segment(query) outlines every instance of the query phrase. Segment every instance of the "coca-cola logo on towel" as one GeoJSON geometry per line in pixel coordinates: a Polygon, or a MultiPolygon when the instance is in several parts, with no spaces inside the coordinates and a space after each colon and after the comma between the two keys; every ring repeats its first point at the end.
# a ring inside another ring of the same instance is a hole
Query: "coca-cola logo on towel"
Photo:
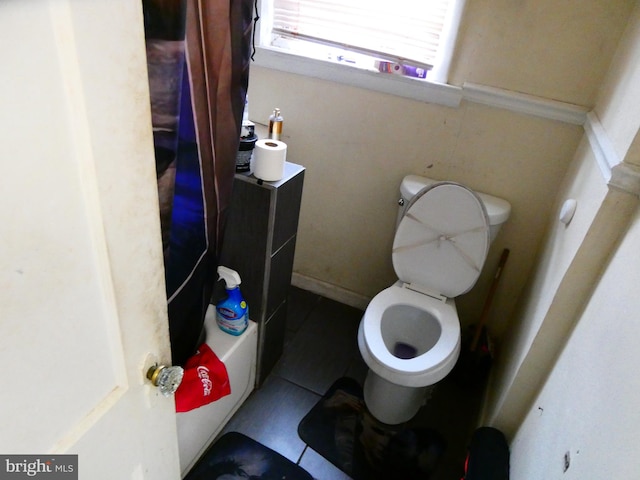
{"type": "Polygon", "coordinates": [[[198,376],[202,382],[203,392],[203,396],[207,396],[211,394],[213,384],[209,376],[209,371],[207,367],[203,366],[199,366],[197,369],[198,376]]]}
{"type": "Polygon", "coordinates": [[[207,344],[203,344],[196,353],[185,363],[183,380],[175,394],[177,412],[185,412],[208,404],[231,393],[230,384],[226,368],[224,364],[215,354],[207,344]]]}

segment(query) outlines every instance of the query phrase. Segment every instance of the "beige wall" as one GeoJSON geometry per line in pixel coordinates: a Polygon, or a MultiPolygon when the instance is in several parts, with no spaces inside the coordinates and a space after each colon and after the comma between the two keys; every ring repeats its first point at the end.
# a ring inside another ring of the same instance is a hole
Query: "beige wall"
{"type": "Polygon", "coordinates": [[[577,479],[612,479],[637,478],[639,465],[635,451],[640,442],[640,377],[637,373],[637,366],[640,362],[640,351],[637,347],[638,315],[640,304],[638,289],[640,282],[640,258],[637,253],[640,242],[640,217],[636,214],[631,227],[590,299],[583,314],[546,383],[530,408],[511,445],[511,478],[530,480],[558,478],[577,479]],[[563,460],[566,452],[570,453],[571,463],[567,473],[563,475],[563,460]]]}
{"type": "Polygon", "coordinates": [[[637,413],[640,391],[636,369],[639,358],[635,340],[640,302],[637,292],[639,266],[637,251],[640,236],[638,148],[640,124],[640,8],[639,3],[629,16],[629,23],[600,91],[594,110],[602,125],[604,147],[611,150],[610,156],[625,162],[613,168],[614,174],[608,188],[604,177],[600,178],[593,151],[584,138],[566,177],[558,200],[571,196],[580,198],[576,222],[564,229],[555,224],[551,225],[530,283],[521,299],[516,325],[509,339],[512,343],[502,358],[491,387],[486,418],[506,431],[512,438],[512,477],[525,479],[558,478],[562,475],[563,457],[567,451],[572,459],[566,478],[633,478],[639,462],[619,460],[632,457],[629,449],[639,442],[640,418],[637,413]],[[573,296],[566,279],[575,283],[577,275],[589,290],[573,296]],[[621,191],[618,180],[620,170],[631,188],[621,191]],[[590,267],[600,267],[595,271],[584,271],[590,267]],[[597,258],[595,264],[589,265],[590,258],[597,258]]]}
{"type": "Polygon", "coordinates": [[[636,146],[640,121],[640,49],[640,9],[637,5],[630,18],[628,25],[613,62],[601,90],[594,110],[600,119],[604,128],[619,159],[633,165],[640,166],[640,159],[637,154],[636,146]]]}
{"type": "Polygon", "coordinates": [[[515,432],[525,410],[530,404],[563,345],[566,336],[573,326],[577,311],[588,297],[590,287],[597,277],[601,259],[607,256],[607,250],[611,245],[596,238],[587,248],[586,242],[602,231],[609,233],[612,226],[605,223],[593,226],[608,192],[606,183],[586,138],[581,142],[566,176],[548,222],[546,240],[514,315],[515,322],[505,341],[494,372],[494,380],[488,393],[486,421],[511,435],[515,432]],[[577,201],[576,214],[568,226],[558,221],[562,203],[569,198],[577,201]],[[592,261],[585,262],[585,257],[592,261]]]}
{"type": "Polygon", "coordinates": [[[468,0],[457,51],[452,66],[450,82],[457,85],[467,82],[475,82],[585,106],[593,106],[596,94],[605,74],[629,13],[635,0],[517,0],[468,0]]]}
{"type": "MultiPolygon", "coordinates": [[[[299,276],[342,289],[365,302],[396,279],[390,259],[399,183],[409,173],[462,182],[475,189],[508,199],[513,205],[512,215],[492,248],[485,271],[475,289],[457,300],[463,325],[477,320],[502,247],[512,251],[493,307],[491,320],[494,333],[499,339],[512,319],[513,307],[530,272],[562,179],[583,134],[580,127],[463,101],[459,108],[442,107],[318,79],[253,66],[250,74],[249,107],[252,120],[264,123],[274,106],[281,107],[284,117],[284,140],[289,145],[288,159],[307,168],[294,270],[299,276]]],[[[545,0],[546,10],[538,1],[469,0],[457,51],[453,60],[452,81],[459,85],[469,81],[591,106],[632,2],[620,0],[592,0],[569,4],[559,18],[556,2],[545,0]],[[537,59],[525,68],[514,58],[537,59]],[[540,59],[545,58],[553,73],[542,67],[540,59]],[[547,21],[552,23],[556,35],[550,36],[547,21]],[[593,21],[596,14],[604,17],[604,21],[593,21]]]]}
{"type": "MultiPolygon", "coordinates": [[[[580,127],[463,101],[459,108],[443,107],[254,66],[250,86],[250,109],[254,120],[265,121],[274,105],[282,108],[285,118],[285,140],[289,145],[289,159],[307,167],[295,268],[298,274],[369,298],[395,279],[389,259],[400,179],[410,173],[463,182],[478,190],[504,197],[512,203],[514,212],[493,246],[483,277],[473,291],[457,300],[463,324],[477,319],[493,268],[503,246],[512,251],[492,313],[491,327],[502,344],[486,402],[485,419],[505,430],[512,442],[512,474],[518,479],[558,478],[565,450],[572,455],[571,478],[586,478],[603,465],[611,467],[593,478],[622,478],[625,467],[613,461],[623,447],[636,444],[640,422],[634,412],[640,396],[634,369],[637,353],[632,340],[638,327],[635,317],[640,305],[632,287],[637,284],[638,195],[609,186],[597,162],[602,157],[580,127]],[[567,227],[556,220],[563,202],[570,197],[579,201],[576,216],[567,227]],[[592,424],[598,417],[608,421],[605,437],[592,424]],[[600,453],[605,452],[612,461],[602,463],[600,453]]],[[[449,80],[454,84],[477,83],[591,107],[611,149],[633,179],[640,161],[640,18],[638,2],[627,0],[551,1],[469,0],[449,80]]]]}
{"type": "Polygon", "coordinates": [[[480,285],[458,301],[462,321],[466,323],[477,319],[487,287],[486,282],[492,274],[502,247],[509,246],[511,253],[503,284],[496,299],[494,319],[495,331],[502,332],[529,270],[558,187],[581,135],[582,128],[465,102],[457,109],[410,101],[402,98],[267,69],[252,68],[249,111],[264,119],[275,104],[281,108],[285,119],[283,140],[288,144],[288,159],[307,167],[294,271],[370,298],[395,280],[390,255],[400,182],[403,176],[411,173],[461,182],[475,189],[505,198],[513,204],[512,216],[495,243],[480,285]]]}

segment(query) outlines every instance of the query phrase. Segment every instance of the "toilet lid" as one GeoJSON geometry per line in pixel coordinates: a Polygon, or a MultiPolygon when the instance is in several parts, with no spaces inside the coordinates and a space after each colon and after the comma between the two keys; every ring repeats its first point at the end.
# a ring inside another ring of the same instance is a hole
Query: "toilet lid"
{"type": "Polygon", "coordinates": [[[392,258],[394,268],[400,280],[420,287],[449,298],[457,296],[470,290],[478,279],[485,261],[490,242],[488,218],[483,203],[475,193],[462,185],[450,182],[442,182],[425,187],[412,199],[398,226],[394,240],[392,258]]]}

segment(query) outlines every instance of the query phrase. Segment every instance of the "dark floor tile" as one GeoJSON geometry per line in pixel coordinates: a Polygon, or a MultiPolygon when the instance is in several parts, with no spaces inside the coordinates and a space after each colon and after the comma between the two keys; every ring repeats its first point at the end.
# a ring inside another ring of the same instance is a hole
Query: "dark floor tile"
{"type": "Polygon", "coordinates": [[[334,381],[346,373],[352,360],[359,354],[356,335],[359,322],[363,311],[323,298],[307,318],[291,342],[287,345],[287,349],[274,369],[273,373],[320,395],[324,394],[334,381]]]}
{"type": "Polygon", "coordinates": [[[438,431],[445,439],[447,446],[437,470],[430,480],[444,480],[461,478],[468,445],[472,433],[476,427],[482,395],[482,386],[466,384],[454,375],[450,375],[436,385],[428,402],[411,421],[412,425],[432,428],[438,431]]]}
{"type": "Polygon", "coordinates": [[[291,286],[289,291],[287,309],[287,329],[293,333],[297,332],[308,316],[310,314],[320,301],[322,297],[314,293],[292,286],[291,286]]]}
{"type": "Polygon", "coordinates": [[[287,350],[291,342],[309,315],[318,304],[322,297],[314,293],[291,286],[288,297],[287,304],[286,327],[284,339],[284,350],[287,350]]]}
{"type": "Polygon", "coordinates": [[[347,370],[344,376],[352,378],[356,380],[360,385],[364,385],[364,383],[368,371],[368,367],[362,358],[358,349],[357,354],[352,358],[347,370]]]}
{"type": "Polygon", "coordinates": [[[225,427],[220,435],[233,431],[242,433],[283,455],[290,460],[297,463],[305,447],[297,432],[297,426],[301,420],[319,400],[319,396],[287,381],[272,375],[266,381],[260,389],[253,392],[247,400],[225,427]]]}
{"type": "MultiPolygon", "coordinates": [[[[298,424],[338,378],[348,376],[363,384],[368,369],[360,355],[357,343],[357,331],[363,312],[292,286],[288,303],[285,351],[262,387],[253,393],[227,425],[223,432],[238,431],[269,447],[302,466],[319,480],[346,480],[350,478],[302,442],[297,433],[298,424]]],[[[446,439],[447,446],[439,467],[430,480],[460,479],[469,438],[475,428],[482,395],[482,386],[470,384],[451,374],[437,385],[430,400],[410,423],[415,426],[435,429],[446,439]]]]}
{"type": "Polygon", "coordinates": [[[299,465],[313,476],[316,480],[349,480],[352,478],[335,466],[319,454],[309,447],[307,447],[299,463],[299,465]]]}

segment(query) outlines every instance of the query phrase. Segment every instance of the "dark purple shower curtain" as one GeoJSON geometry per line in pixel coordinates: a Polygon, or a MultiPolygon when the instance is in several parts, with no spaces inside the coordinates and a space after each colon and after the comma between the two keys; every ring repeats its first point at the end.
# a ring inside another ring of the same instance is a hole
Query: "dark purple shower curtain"
{"type": "Polygon", "coordinates": [[[184,364],[200,345],[204,317],[217,278],[216,269],[233,182],[242,115],[248,83],[252,25],[252,0],[143,0],[149,68],[163,236],[171,344],[174,364],[184,364]]]}

